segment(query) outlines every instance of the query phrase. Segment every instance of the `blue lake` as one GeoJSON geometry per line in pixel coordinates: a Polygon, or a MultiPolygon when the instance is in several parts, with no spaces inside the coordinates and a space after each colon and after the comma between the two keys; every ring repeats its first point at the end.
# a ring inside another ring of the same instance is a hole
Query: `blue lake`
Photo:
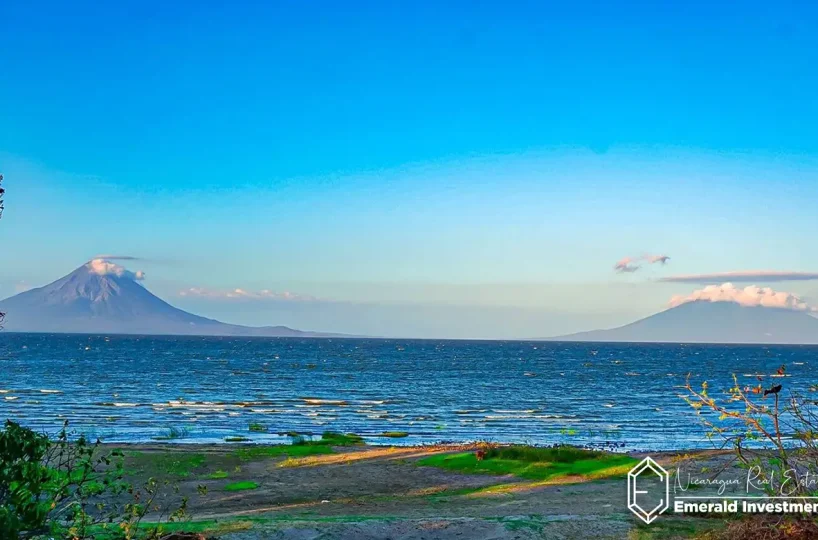
{"type": "Polygon", "coordinates": [[[236,435],[260,442],[287,442],[286,432],[320,433],[326,430],[358,433],[373,443],[422,443],[483,440],[532,443],[615,444],[627,450],[710,447],[694,411],[681,397],[687,373],[695,383],[707,378],[712,396],[728,388],[735,373],[742,385],[757,385],[756,374],[771,375],[782,365],[786,365],[785,390],[799,389],[805,392],[818,380],[818,346],[768,346],[405,340],[104,336],[0,333],[0,418],[9,418],[39,430],[56,431],[66,419],[73,429],[114,442],[152,440],[174,428],[185,437],[174,442],[218,442],[236,435]],[[380,436],[385,431],[408,432],[407,438],[391,439],[380,436]],[[250,423],[264,425],[266,433],[249,432],[250,423]]]}

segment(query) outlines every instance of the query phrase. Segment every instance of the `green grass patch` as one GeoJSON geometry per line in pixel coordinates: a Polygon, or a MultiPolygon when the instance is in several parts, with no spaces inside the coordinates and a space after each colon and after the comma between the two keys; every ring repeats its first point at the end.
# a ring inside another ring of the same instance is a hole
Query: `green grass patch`
{"type": "Polygon", "coordinates": [[[266,432],[267,428],[263,425],[258,423],[250,423],[248,428],[250,432],[266,432]]]}
{"type": "MultiPolygon", "coordinates": [[[[180,532],[189,533],[200,533],[208,535],[243,531],[252,529],[254,525],[270,522],[259,518],[229,518],[222,520],[183,521],[161,523],[145,522],[140,523],[135,537],[136,539],[155,538],[150,534],[156,531],[161,535],[180,532]]],[[[119,540],[123,537],[118,523],[103,525],[95,525],[89,531],[95,540],[119,540]]]]}
{"type": "Polygon", "coordinates": [[[329,431],[325,431],[322,435],[320,441],[309,441],[308,444],[314,444],[336,446],[358,446],[366,444],[361,436],[351,433],[345,434],[329,431]]]}
{"type": "Polygon", "coordinates": [[[225,437],[225,442],[247,442],[251,440],[246,437],[238,436],[228,436],[230,437],[225,437]]]}
{"type": "Polygon", "coordinates": [[[218,470],[207,475],[206,478],[215,480],[228,478],[227,477],[229,476],[227,472],[222,470],[218,470]]]}
{"type": "Polygon", "coordinates": [[[408,437],[409,434],[407,432],[399,431],[386,431],[388,432],[384,432],[380,435],[383,437],[392,438],[403,438],[408,437]]]}
{"type": "Polygon", "coordinates": [[[619,456],[623,454],[613,454],[601,451],[591,450],[565,445],[550,447],[539,447],[518,445],[490,448],[486,453],[486,459],[492,459],[497,458],[533,462],[573,463],[577,461],[609,456],[619,456]]]}
{"type": "Polygon", "coordinates": [[[328,431],[322,434],[320,440],[310,440],[299,434],[293,437],[293,443],[288,445],[256,446],[249,446],[236,450],[235,455],[243,461],[282,456],[293,458],[334,453],[332,446],[359,446],[365,444],[362,437],[354,434],[345,434],[328,431]]]}
{"type": "Polygon", "coordinates": [[[125,466],[136,474],[147,473],[148,475],[163,474],[181,477],[187,477],[196,469],[202,466],[206,460],[205,455],[200,453],[170,452],[134,452],[127,455],[125,466]]]}
{"type": "Polygon", "coordinates": [[[545,480],[565,476],[580,476],[589,480],[622,476],[638,461],[626,455],[587,450],[566,446],[543,448],[520,446],[509,446],[490,449],[483,460],[479,461],[474,453],[463,453],[431,456],[421,460],[417,463],[422,466],[432,466],[465,473],[502,475],[511,475],[532,480],[545,480]]]}
{"type": "Polygon", "coordinates": [[[328,454],[334,453],[332,449],[329,445],[286,445],[264,446],[250,446],[236,450],[235,454],[241,461],[249,461],[266,458],[283,456],[292,457],[304,457],[313,455],[328,454]]]}
{"type": "Polygon", "coordinates": [[[423,498],[430,503],[439,503],[447,501],[451,498],[465,496],[483,492],[495,486],[491,485],[492,486],[467,487],[464,488],[448,489],[434,493],[423,495],[423,498]]]}
{"type": "Polygon", "coordinates": [[[257,483],[250,481],[240,481],[225,485],[223,489],[226,491],[230,491],[233,492],[238,491],[253,490],[259,487],[257,483]]]}

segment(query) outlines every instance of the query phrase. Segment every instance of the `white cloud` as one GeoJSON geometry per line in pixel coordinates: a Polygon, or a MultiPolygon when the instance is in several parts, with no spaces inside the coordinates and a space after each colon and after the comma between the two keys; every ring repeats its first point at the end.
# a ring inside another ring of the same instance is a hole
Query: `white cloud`
{"type": "Polygon", "coordinates": [[[113,263],[101,258],[95,258],[86,264],[90,272],[95,273],[100,276],[109,275],[114,275],[118,277],[123,277],[134,280],[143,280],[145,277],[145,273],[141,271],[132,272],[120,265],[113,263]]]}
{"type": "Polygon", "coordinates": [[[258,291],[248,291],[240,288],[236,288],[231,290],[214,290],[197,287],[193,287],[179,291],[179,296],[232,300],[238,299],[253,300],[294,301],[315,301],[316,298],[306,295],[302,295],[285,291],[283,292],[277,292],[266,289],[258,291]]]}
{"type": "Polygon", "coordinates": [[[685,303],[697,301],[718,302],[731,302],[748,307],[769,307],[787,309],[795,311],[805,311],[814,312],[818,310],[799,297],[789,292],[776,291],[768,287],[763,288],[753,285],[742,288],[737,288],[731,283],[724,283],[720,285],[709,285],[688,295],[674,295],[669,302],[670,307],[675,307],[685,303]]]}

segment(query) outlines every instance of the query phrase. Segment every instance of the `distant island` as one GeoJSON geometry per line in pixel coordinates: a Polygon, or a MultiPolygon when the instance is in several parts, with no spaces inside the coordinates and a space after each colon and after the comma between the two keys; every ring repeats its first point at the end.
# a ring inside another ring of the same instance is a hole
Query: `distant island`
{"type": "Polygon", "coordinates": [[[171,305],[150,292],[138,282],[142,277],[141,273],[133,273],[120,266],[95,258],[67,275],[46,286],[29,290],[0,301],[0,312],[8,313],[4,325],[6,330],[22,332],[145,334],[158,335],[253,336],[284,337],[352,337],[346,335],[296,330],[285,326],[251,327],[226,323],[192,314],[171,305]]]}

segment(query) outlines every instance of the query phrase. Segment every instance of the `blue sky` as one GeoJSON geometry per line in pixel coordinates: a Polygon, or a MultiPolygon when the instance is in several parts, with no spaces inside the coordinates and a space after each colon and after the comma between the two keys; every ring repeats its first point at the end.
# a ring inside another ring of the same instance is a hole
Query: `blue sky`
{"type": "MultiPolygon", "coordinates": [[[[98,253],[113,253],[141,257],[127,266],[147,270],[145,285],[177,305],[239,322],[365,333],[509,337],[545,335],[623,322],[664,308],[671,295],[691,292],[695,285],[654,281],[670,275],[752,270],[815,271],[818,184],[818,8],[814,3],[745,3],[740,7],[707,3],[543,3],[433,2],[188,4],[33,2],[0,4],[3,36],[0,48],[0,170],[6,174],[7,208],[0,230],[5,257],[0,268],[0,296],[57,278],[98,253]],[[321,301],[230,302],[216,297],[178,296],[188,288],[289,291],[321,301]],[[671,261],[624,275],[612,271],[615,261],[644,254],[669,254],[671,261]]],[[[814,280],[771,284],[806,297],[818,295],[814,280]]]]}

